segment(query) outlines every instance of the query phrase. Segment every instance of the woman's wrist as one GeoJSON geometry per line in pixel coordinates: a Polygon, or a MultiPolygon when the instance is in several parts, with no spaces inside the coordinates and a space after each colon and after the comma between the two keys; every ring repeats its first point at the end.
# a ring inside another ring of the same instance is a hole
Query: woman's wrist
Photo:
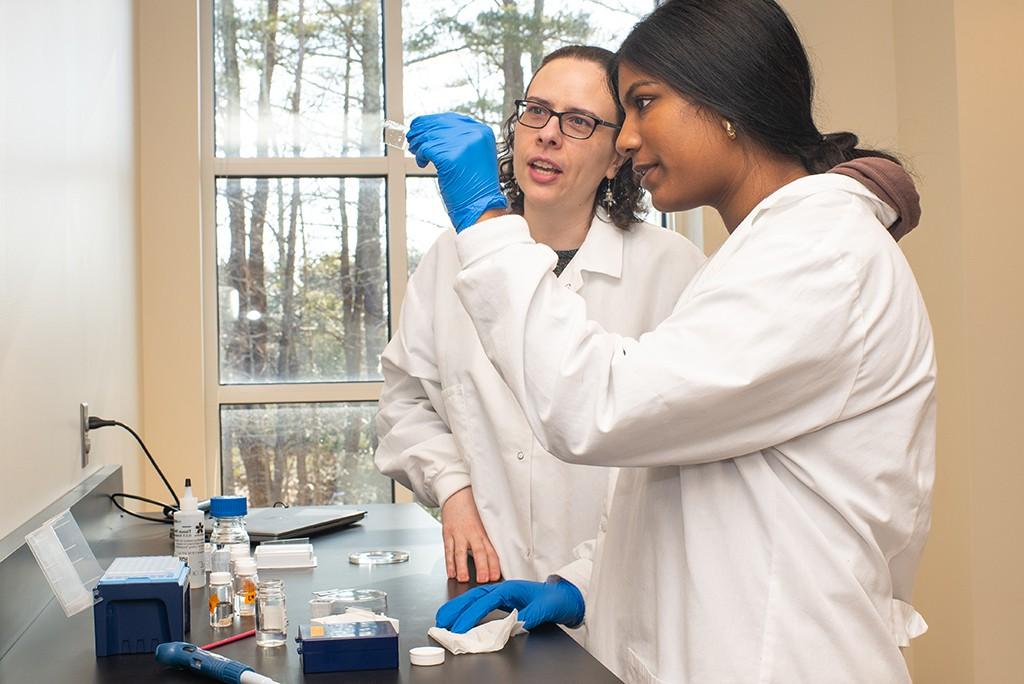
{"type": "Polygon", "coordinates": [[[487,220],[504,216],[510,213],[506,207],[501,209],[491,209],[486,211],[479,217],[475,223],[479,223],[487,220]]]}

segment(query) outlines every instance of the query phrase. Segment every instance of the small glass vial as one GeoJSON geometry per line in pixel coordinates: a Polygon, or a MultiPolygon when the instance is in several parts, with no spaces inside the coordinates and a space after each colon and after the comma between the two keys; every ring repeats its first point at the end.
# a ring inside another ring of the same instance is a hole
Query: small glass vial
{"type": "Polygon", "coordinates": [[[234,604],[235,612],[240,616],[251,616],[255,615],[256,602],[259,578],[258,578],[256,561],[250,558],[240,558],[235,561],[234,592],[234,604]]]}
{"type": "Polygon", "coordinates": [[[232,626],[234,610],[230,575],[226,572],[213,572],[210,575],[209,592],[210,625],[215,628],[232,626]]]}
{"type": "Polygon", "coordinates": [[[385,144],[399,150],[406,150],[408,147],[408,142],[406,138],[407,128],[402,124],[389,119],[385,121],[382,127],[383,140],[385,144]]]}
{"type": "Polygon", "coordinates": [[[287,623],[286,606],[283,581],[276,579],[269,579],[258,582],[256,605],[256,642],[259,647],[275,647],[285,645],[287,638],[287,623]]]}

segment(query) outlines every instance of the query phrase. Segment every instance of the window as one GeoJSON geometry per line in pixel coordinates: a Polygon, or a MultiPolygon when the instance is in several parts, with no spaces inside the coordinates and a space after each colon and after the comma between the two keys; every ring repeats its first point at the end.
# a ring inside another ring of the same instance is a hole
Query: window
{"type": "Polygon", "coordinates": [[[252,505],[384,502],[393,500],[393,484],[374,470],[372,456],[376,445],[373,418],[382,383],[379,358],[400,309],[406,280],[437,235],[450,226],[430,171],[419,169],[408,155],[382,144],[381,125],[386,118],[402,121],[425,112],[463,110],[497,127],[545,52],[565,43],[596,43],[613,49],[633,24],[654,7],[654,1],[586,0],[554,3],[541,0],[471,0],[457,4],[433,0],[203,0],[203,203],[206,316],[207,430],[215,430],[223,492],[247,494],[252,505]]]}

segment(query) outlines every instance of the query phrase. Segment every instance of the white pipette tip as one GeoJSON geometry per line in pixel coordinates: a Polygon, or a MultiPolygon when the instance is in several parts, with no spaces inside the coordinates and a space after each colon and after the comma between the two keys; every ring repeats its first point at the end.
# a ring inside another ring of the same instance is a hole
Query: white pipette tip
{"type": "Polygon", "coordinates": [[[261,675],[251,670],[249,670],[241,674],[239,681],[243,684],[280,684],[279,682],[263,675],[261,675]]]}

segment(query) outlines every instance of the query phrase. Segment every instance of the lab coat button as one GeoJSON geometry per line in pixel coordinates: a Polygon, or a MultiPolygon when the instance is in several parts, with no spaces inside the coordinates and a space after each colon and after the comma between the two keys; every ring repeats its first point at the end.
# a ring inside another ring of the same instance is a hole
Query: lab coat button
{"type": "Polygon", "coordinates": [[[525,459],[525,455],[523,451],[517,451],[516,454],[516,458],[521,461],[525,459]]]}

